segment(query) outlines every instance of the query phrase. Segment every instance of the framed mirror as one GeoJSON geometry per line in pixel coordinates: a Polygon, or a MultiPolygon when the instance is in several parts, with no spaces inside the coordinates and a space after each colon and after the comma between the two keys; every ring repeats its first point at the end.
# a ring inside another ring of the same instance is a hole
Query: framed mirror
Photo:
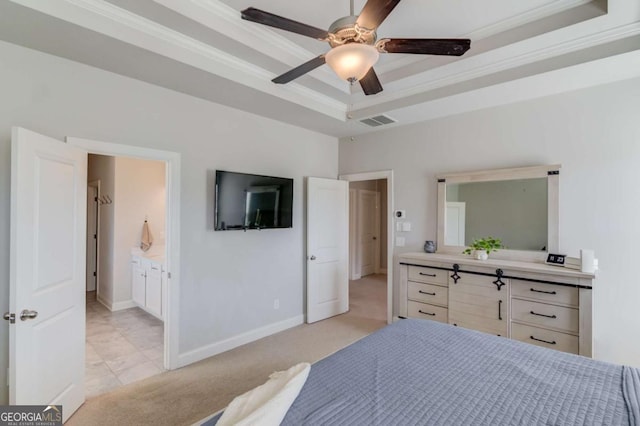
{"type": "Polygon", "coordinates": [[[499,238],[506,247],[491,255],[497,258],[528,261],[544,261],[548,252],[558,253],[558,219],[559,215],[558,198],[560,165],[527,167],[438,175],[438,253],[460,254],[475,239],[489,237],[499,238]]]}

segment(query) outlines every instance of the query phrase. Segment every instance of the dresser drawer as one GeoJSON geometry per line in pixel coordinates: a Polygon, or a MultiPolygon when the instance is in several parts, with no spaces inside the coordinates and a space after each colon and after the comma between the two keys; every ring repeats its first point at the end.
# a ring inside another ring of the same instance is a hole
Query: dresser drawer
{"type": "Polygon", "coordinates": [[[571,306],[579,307],[579,289],[572,287],[558,285],[521,281],[514,278],[511,282],[511,293],[513,297],[520,297],[571,306]]]}
{"type": "Polygon", "coordinates": [[[517,299],[511,299],[512,319],[559,330],[577,334],[579,331],[579,313],[578,309],[548,304],[517,299]]]}
{"type": "Polygon", "coordinates": [[[447,323],[448,321],[448,312],[447,308],[440,307],[428,304],[412,301],[408,301],[408,316],[411,318],[416,318],[427,319],[440,322],[447,323]]]}
{"type": "Polygon", "coordinates": [[[408,298],[411,300],[433,304],[447,306],[448,298],[448,288],[436,285],[423,283],[410,282],[408,284],[408,298]]]}
{"type": "Polygon", "coordinates": [[[449,271],[445,270],[437,269],[426,267],[416,266],[410,265],[408,268],[408,277],[409,281],[429,283],[447,285],[449,271]]]}
{"type": "Polygon", "coordinates": [[[516,323],[512,323],[511,328],[511,338],[520,341],[548,348],[576,354],[579,354],[579,337],[563,333],[534,327],[516,323]]]}

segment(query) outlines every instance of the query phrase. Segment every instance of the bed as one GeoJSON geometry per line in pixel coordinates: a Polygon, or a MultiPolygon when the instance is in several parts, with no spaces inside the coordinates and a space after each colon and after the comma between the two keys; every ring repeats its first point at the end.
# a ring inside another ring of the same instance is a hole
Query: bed
{"type": "MultiPolygon", "coordinates": [[[[304,385],[285,416],[282,425],[526,425],[640,425],[640,370],[607,363],[431,321],[406,319],[392,324],[314,364],[304,385]]],[[[208,426],[216,424],[219,415],[203,423],[208,426]]]]}

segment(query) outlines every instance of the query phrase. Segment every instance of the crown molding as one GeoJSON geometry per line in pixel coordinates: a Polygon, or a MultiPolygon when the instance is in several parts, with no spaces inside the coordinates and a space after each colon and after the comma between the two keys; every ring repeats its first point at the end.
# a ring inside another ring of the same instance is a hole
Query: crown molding
{"type": "Polygon", "coordinates": [[[542,6],[500,21],[496,23],[482,27],[471,32],[460,36],[460,37],[469,38],[473,40],[478,40],[486,38],[517,27],[523,25],[554,15],[576,7],[590,3],[594,0],[561,0],[542,6]]]}
{"type": "MultiPolygon", "coordinates": [[[[307,50],[283,36],[268,28],[257,24],[242,20],[238,11],[218,0],[152,0],[155,2],[201,24],[214,31],[227,36],[232,35],[234,40],[262,53],[291,67],[297,66],[317,56],[315,53],[307,50]]],[[[309,75],[347,94],[349,93],[348,85],[339,79],[332,71],[325,67],[321,67],[309,73],[309,75]]]]}
{"type": "Polygon", "coordinates": [[[354,117],[363,117],[371,115],[371,109],[380,104],[396,101],[408,97],[476,78],[555,57],[568,53],[640,34],[640,22],[635,22],[567,41],[557,42],[553,45],[540,48],[525,53],[517,54],[520,45],[532,41],[528,40],[501,48],[460,61],[451,63],[386,85],[389,90],[377,96],[375,101],[362,97],[360,101],[353,104],[352,113],[354,117]],[[363,113],[358,113],[358,110],[368,109],[363,113]]]}
{"type": "Polygon", "coordinates": [[[346,119],[346,104],[296,83],[288,84],[286,88],[277,86],[270,81],[276,75],[239,58],[149,20],[103,0],[10,0],[13,2],[105,35],[209,72],[260,91],[300,105],[342,121],[346,119]]]}
{"type": "MultiPolygon", "coordinates": [[[[626,53],[568,67],[450,96],[389,111],[399,122],[373,129],[362,125],[346,137],[371,133],[431,120],[544,97],[640,77],[640,50],[626,53]]],[[[357,123],[357,117],[352,120],[357,123]]]]}

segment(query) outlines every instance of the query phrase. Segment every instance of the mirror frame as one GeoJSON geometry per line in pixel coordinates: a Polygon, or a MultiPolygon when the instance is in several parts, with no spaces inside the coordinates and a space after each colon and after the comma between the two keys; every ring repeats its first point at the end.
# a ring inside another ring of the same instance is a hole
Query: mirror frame
{"type": "Polygon", "coordinates": [[[441,174],[436,176],[438,184],[437,247],[437,253],[454,254],[462,254],[465,246],[445,246],[446,212],[446,184],[454,184],[476,182],[484,182],[539,178],[547,177],[548,214],[547,219],[547,251],[534,251],[501,249],[497,252],[490,254],[493,258],[509,260],[523,261],[544,262],[548,253],[559,253],[559,172],[561,164],[477,171],[472,172],[441,174]]]}

